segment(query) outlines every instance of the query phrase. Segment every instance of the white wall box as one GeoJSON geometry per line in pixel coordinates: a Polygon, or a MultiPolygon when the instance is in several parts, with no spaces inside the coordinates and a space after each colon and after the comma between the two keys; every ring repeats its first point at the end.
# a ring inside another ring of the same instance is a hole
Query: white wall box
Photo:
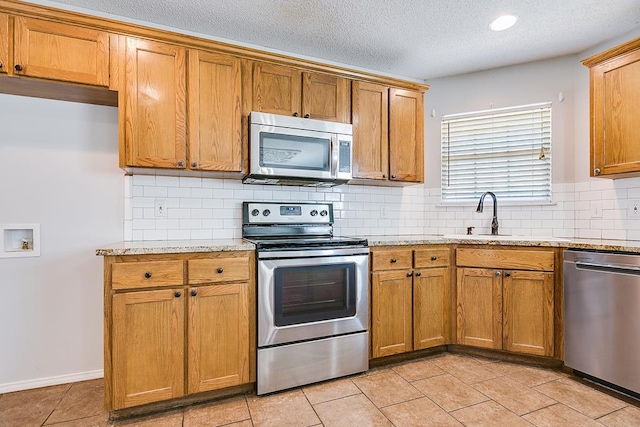
{"type": "Polygon", "coordinates": [[[0,247],[0,258],[23,257],[33,257],[40,256],[40,228],[39,224],[10,224],[6,225],[0,225],[2,244],[0,247]]]}

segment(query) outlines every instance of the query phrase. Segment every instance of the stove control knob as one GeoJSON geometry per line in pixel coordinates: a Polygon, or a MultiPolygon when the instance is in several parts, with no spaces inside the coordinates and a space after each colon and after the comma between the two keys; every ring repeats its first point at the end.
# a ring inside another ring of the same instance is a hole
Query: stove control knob
{"type": "Polygon", "coordinates": [[[310,213],[310,215],[315,217],[316,215],[317,217],[318,211],[314,209],[314,211],[313,209],[310,213]]]}
{"type": "Polygon", "coordinates": [[[328,212],[327,210],[322,210],[320,213],[320,215],[324,217],[325,216],[327,216],[328,212]]]}
{"type": "Polygon", "coordinates": [[[268,209],[264,209],[266,210],[263,210],[263,214],[265,217],[270,215],[271,213],[272,212],[268,209]]]}
{"type": "Polygon", "coordinates": [[[253,217],[254,216],[258,216],[260,212],[259,211],[258,209],[253,209],[251,213],[253,217]]]}

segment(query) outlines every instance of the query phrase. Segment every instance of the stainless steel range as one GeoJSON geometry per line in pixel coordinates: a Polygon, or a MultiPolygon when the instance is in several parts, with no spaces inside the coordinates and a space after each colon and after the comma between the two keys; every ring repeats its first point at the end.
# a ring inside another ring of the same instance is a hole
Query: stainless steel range
{"type": "Polygon", "coordinates": [[[263,394],[368,370],[368,249],[366,239],[333,237],[333,205],[329,203],[293,203],[243,202],[243,237],[255,243],[257,250],[257,317],[258,323],[257,394],[263,394]]]}

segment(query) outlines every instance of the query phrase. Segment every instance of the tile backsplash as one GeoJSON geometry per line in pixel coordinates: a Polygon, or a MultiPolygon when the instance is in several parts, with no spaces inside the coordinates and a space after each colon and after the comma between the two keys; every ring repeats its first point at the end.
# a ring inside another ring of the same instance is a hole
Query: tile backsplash
{"type": "MultiPolygon", "coordinates": [[[[419,185],[396,187],[361,185],[344,185],[327,189],[309,187],[245,185],[239,179],[135,175],[125,177],[125,217],[124,240],[163,240],[239,238],[242,234],[242,201],[325,201],[334,203],[335,222],[334,229],[336,235],[381,235],[460,234],[466,232],[466,227],[473,226],[475,234],[489,234],[492,214],[491,198],[486,198],[484,213],[475,213],[476,205],[443,206],[440,202],[440,189],[419,185]],[[163,213],[158,212],[158,204],[163,204],[163,213]]],[[[506,206],[498,201],[498,214],[501,234],[640,240],[640,177],[620,180],[597,179],[575,184],[553,184],[554,203],[547,205],[506,206]],[[638,219],[631,213],[634,203],[638,205],[638,219]]]]}

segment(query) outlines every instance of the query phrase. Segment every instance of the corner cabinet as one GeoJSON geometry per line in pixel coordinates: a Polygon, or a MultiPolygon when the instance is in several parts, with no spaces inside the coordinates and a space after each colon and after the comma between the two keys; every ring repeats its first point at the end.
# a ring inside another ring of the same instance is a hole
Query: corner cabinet
{"type": "Polygon", "coordinates": [[[252,295],[254,291],[253,270],[253,252],[226,252],[206,254],[129,256],[105,258],[105,403],[108,410],[126,408],[249,383],[255,380],[255,374],[252,370],[255,334],[255,312],[252,295]]]}
{"type": "Polygon", "coordinates": [[[354,178],[404,182],[424,182],[424,93],[399,89],[363,82],[354,82],[352,95],[354,136],[354,178]]]}
{"type": "Polygon", "coordinates": [[[350,112],[351,108],[350,99],[350,80],[337,76],[303,71],[299,69],[256,61],[253,65],[253,85],[252,110],[268,113],[347,123],[351,122],[350,112]]]}
{"type": "Polygon", "coordinates": [[[505,350],[542,356],[554,356],[554,252],[549,250],[457,248],[456,253],[457,277],[457,343],[480,347],[505,350]]]}
{"type": "Polygon", "coordinates": [[[637,101],[640,97],[640,37],[587,59],[582,63],[590,68],[591,152],[591,176],[606,176],[612,178],[632,176],[640,176],[640,146],[637,142],[640,138],[640,106],[637,101]]]}
{"type": "Polygon", "coordinates": [[[372,249],[371,297],[371,317],[372,357],[375,358],[448,344],[450,332],[450,290],[449,247],[431,247],[414,249],[378,248],[372,249]]]}

